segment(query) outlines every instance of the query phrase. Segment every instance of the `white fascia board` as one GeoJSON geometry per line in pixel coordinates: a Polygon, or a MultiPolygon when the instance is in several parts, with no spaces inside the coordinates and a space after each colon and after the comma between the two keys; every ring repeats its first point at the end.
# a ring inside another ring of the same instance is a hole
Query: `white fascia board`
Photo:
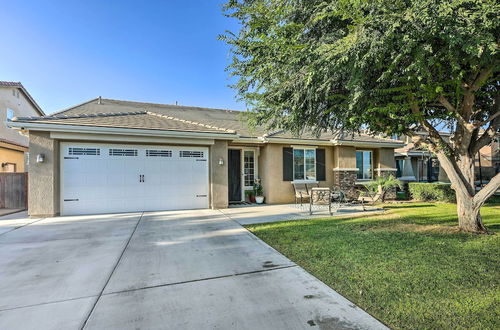
{"type": "Polygon", "coordinates": [[[351,141],[335,140],[331,140],[331,143],[333,143],[333,145],[346,146],[362,147],[377,148],[383,147],[392,148],[400,148],[405,145],[405,143],[399,142],[378,142],[356,141],[351,141]]]}
{"type": "Polygon", "coordinates": [[[91,141],[96,141],[101,142],[105,141],[112,142],[120,142],[122,143],[126,140],[126,143],[155,143],[181,145],[212,145],[215,143],[214,139],[197,139],[173,137],[136,136],[128,135],[125,140],[124,135],[102,134],[74,133],[50,131],[50,135],[51,139],[74,141],[74,140],[91,141]]]}
{"type": "Polygon", "coordinates": [[[275,143],[284,144],[299,145],[304,146],[302,145],[316,146],[320,145],[327,146],[332,146],[332,142],[327,140],[315,140],[299,139],[279,138],[275,138],[269,137],[265,139],[267,139],[267,143],[275,143]]]}
{"type": "Polygon", "coordinates": [[[240,143],[251,143],[264,144],[266,141],[259,137],[238,137],[232,140],[234,141],[231,142],[240,143]]]}
{"type": "Polygon", "coordinates": [[[77,133],[98,134],[128,135],[141,136],[172,137],[177,137],[197,139],[215,139],[230,140],[238,138],[238,134],[220,133],[188,132],[182,131],[169,131],[155,130],[139,129],[117,128],[108,127],[86,126],[51,124],[44,124],[29,122],[21,122],[9,121],[9,127],[16,129],[38,131],[63,132],[77,133]]]}

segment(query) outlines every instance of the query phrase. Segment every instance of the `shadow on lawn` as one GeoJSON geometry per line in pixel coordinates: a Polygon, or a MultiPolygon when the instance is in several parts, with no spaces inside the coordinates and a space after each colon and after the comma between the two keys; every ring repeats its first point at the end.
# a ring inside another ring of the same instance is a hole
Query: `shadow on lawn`
{"type": "MultiPolygon", "coordinates": [[[[387,212],[383,214],[369,214],[353,217],[347,217],[321,218],[308,220],[261,224],[267,227],[283,228],[290,227],[290,231],[297,227],[310,228],[317,226],[333,229],[356,231],[381,231],[404,232],[412,232],[420,234],[440,234],[444,235],[457,234],[465,234],[458,231],[458,218],[456,212],[455,204],[403,204],[401,205],[383,205],[387,212]]],[[[482,212],[483,220],[486,226],[490,232],[495,232],[500,230],[500,225],[497,221],[500,215],[493,211],[490,206],[490,210],[482,212]]],[[[258,231],[259,226],[248,226],[258,231]]]]}

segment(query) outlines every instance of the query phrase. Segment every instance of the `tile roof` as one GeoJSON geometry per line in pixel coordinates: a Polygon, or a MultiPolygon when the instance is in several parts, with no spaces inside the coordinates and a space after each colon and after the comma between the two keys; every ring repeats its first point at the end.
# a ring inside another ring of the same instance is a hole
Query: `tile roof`
{"type": "Polygon", "coordinates": [[[24,144],[17,142],[12,141],[7,139],[1,138],[0,139],[0,143],[4,143],[13,145],[22,147],[26,147],[27,149],[28,145],[26,144],[24,144]]]}
{"type": "Polygon", "coordinates": [[[285,139],[318,140],[329,141],[333,139],[338,139],[342,141],[351,141],[371,143],[398,143],[391,139],[377,137],[366,134],[345,134],[339,139],[340,134],[336,132],[323,133],[318,137],[311,133],[305,133],[298,137],[286,132],[280,131],[270,133],[262,127],[250,128],[246,122],[244,116],[245,112],[232,110],[161,104],[105,99],[99,97],[51,115],[43,117],[34,117],[14,118],[14,121],[106,127],[147,129],[158,130],[167,130],[237,134],[241,137],[255,138],[265,137],[269,140],[281,138],[285,139]]]}
{"type": "Polygon", "coordinates": [[[191,121],[163,115],[146,111],[135,111],[131,112],[100,113],[70,114],[59,114],[42,117],[16,117],[13,121],[22,122],[30,122],[67,125],[105,127],[141,129],[180,131],[215,133],[234,133],[234,131],[191,121]]]}

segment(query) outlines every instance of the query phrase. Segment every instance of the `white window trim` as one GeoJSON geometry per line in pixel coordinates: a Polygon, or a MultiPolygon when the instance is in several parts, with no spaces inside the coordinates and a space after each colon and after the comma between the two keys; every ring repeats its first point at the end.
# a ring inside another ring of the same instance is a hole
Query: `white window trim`
{"type": "Polygon", "coordinates": [[[316,169],[316,147],[315,147],[314,147],[292,146],[293,164],[293,179],[292,183],[318,183],[317,179],[316,181],[317,176],[316,169]],[[314,179],[295,179],[295,155],[294,151],[297,150],[304,150],[304,158],[303,156],[304,162],[304,176],[306,175],[305,170],[306,172],[305,163],[305,158],[306,150],[314,150],[314,167],[315,175],[314,179]]]}
{"type": "Polygon", "coordinates": [[[14,110],[10,108],[6,108],[6,121],[10,121],[15,117],[14,110]],[[11,116],[8,115],[10,114],[11,116]]]}
{"type": "MultiPolygon", "coordinates": [[[[358,178],[357,177],[356,182],[368,182],[373,180],[374,178],[374,154],[373,150],[361,149],[356,149],[356,152],[360,151],[361,152],[370,152],[371,163],[370,161],[371,169],[370,167],[371,178],[358,178]]],[[[359,169],[356,167],[358,169],[357,174],[359,171],[359,169]]]]}
{"type": "Polygon", "coordinates": [[[253,152],[254,160],[254,180],[258,178],[258,166],[257,151],[253,148],[242,148],[241,151],[241,159],[242,187],[243,191],[242,193],[242,197],[244,201],[244,191],[247,190],[252,190],[254,185],[250,186],[246,186],[245,183],[245,176],[244,169],[245,171],[244,164],[245,160],[244,159],[244,155],[245,151],[249,151],[253,152]]]}

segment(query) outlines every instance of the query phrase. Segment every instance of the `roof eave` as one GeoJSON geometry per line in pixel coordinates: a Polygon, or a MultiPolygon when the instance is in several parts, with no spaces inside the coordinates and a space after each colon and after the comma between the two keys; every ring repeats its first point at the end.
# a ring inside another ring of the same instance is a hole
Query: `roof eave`
{"type": "Polygon", "coordinates": [[[178,137],[186,138],[187,137],[198,139],[204,139],[206,138],[224,140],[230,140],[239,138],[237,134],[227,133],[196,132],[190,131],[158,130],[147,129],[125,128],[90,126],[59,124],[37,123],[31,122],[9,121],[7,125],[11,128],[19,130],[44,131],[63,132],[71,132],[91,134],[115,134],[120,135],[122,134],[140,136],[178,137]]]}
{"type": "Polygon", "coordinates": [[[333,145],[345,146],[364,147],[376,147],[395,148],[399,148],[405,145],[404,143],[400,142],[377,141],[349,141],[333,139],[329,141],[334,144],[333,145]]]}

